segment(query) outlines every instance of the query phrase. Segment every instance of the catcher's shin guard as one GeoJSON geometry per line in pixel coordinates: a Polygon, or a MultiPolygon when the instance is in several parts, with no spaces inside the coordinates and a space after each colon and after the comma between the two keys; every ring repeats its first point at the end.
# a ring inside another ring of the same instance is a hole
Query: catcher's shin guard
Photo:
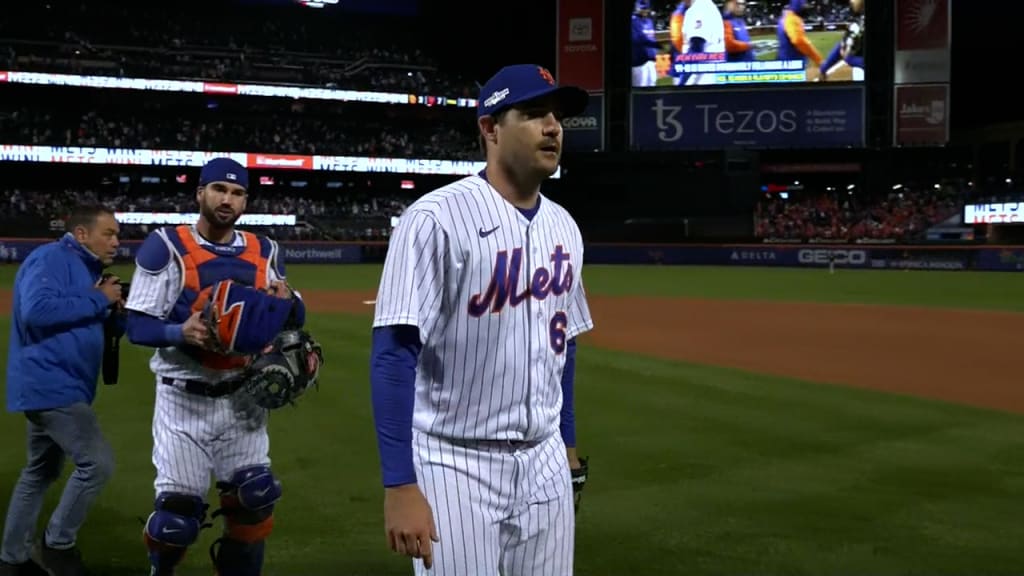
{"type": "Polygon", "coordinates": [[[223,515],[225,519],[224,535],[211,545],[210,555],[218,576],[259,576],[263,565],[265,541],[273,529],[273,509],[282,492],[280,483],[275,479],[268,466],[251,466],[237,470],[229,482],[219,482],[221,508],[214,512],[213,516],[223,515]]]}
{"type": "Polygon", "coordinates": [[[150,515],[145,524],[143,538],[147,548],[153,576],[170,576],[174,574],[174,570],[183,558],[188,547],[197,540],[201,529],[207,526],[204,522],[208,506],[200,497],[187,494],[163,492],[157,496],[154,506],[155,510],[150,515]]]}

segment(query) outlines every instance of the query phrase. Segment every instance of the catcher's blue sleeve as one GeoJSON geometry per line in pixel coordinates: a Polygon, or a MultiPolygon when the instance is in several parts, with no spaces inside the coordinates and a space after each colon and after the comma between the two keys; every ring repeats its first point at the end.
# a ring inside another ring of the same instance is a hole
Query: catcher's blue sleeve
{"type": "Polygon", "coordinates": [[[176,346],[184,343],[183,330],[183,324],[168,322],[147,314],[129,309],[126,322],[127,334],[130,343],[154,348],[176,346]]]}
{"type": "Polygon", "coordinates": [[[412,425],[415,395],[415,377],[418,356],[422,347],[417,327],[409,325],[379,327],[373,330],[371,357],[371,393],[383,483],[387,487],[415,483],[417,479],[413,462],[412,437],[412,425]]]}
{"type": "Polygon", "coordinates": [[[561,410],[560,432],[566,447],[575,447],[576,442],[574,408],[573,401],[575,367],[576,339],[572,338],[568,341],[566,349],[566,359],[561,382],[563,397],[563,402],[561,410]]]}
{"type": "MultiPolygon", "coordinates": [[[[301,328],[305,326],[306,312],[305,304],[300,295],[296,294],[295,305],[293,316],[290,322],[291,327],[301,328]]],[[[273,261],[274,268],[279,279],[286,280],[286,266],[283,256],[279,253],[280,248],[278,247],[278,251],[273,261]]]]}

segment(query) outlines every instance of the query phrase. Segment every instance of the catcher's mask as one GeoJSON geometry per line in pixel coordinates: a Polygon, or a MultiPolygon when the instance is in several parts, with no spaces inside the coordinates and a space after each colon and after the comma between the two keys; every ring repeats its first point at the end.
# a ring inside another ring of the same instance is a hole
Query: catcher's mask
{"type": "Polygon", "coordinates": [[[302,330],[290,330],[279,333],[271,343],[262,352],[255,356],[245,371],[243,388],[254,400],[257,405],[267,409],[277,409],[287,404],[291,404],[309,388],[317,384],[320,368],[324,362],[321,346],[314,340],[310,334],[302,330]]]}

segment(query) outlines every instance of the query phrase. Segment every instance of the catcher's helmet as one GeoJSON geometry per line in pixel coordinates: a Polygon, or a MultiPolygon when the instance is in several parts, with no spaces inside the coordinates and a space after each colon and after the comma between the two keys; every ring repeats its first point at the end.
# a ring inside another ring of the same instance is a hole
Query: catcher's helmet
{"type": "Polygon", "coordinates": [[[276,409],[287,404],[291,404],[309,388],[317,383],[320,368],[324,362],[321,346],[314,340],[310,334],[302,330],[288,330],[278,334],[269,346],[254,358],[245,372],[243,388],[254,400],[257,405],[267,409],[276,409]]]}

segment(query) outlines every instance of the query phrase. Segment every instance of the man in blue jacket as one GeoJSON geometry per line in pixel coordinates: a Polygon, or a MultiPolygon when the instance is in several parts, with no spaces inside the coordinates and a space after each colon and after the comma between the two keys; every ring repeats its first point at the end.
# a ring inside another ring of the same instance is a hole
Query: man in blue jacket
{"type": "Polygon", "coordinates": [[[22,471],[10,499],[0,550],[0,576],[17,575],[46,576],[47,572],[29,557],[35,529],[47,488],[60,477],[67,456],[76,466],[50,519],[40,549],[40,561],[53,576],[84,574],[75,539],[94,501],[114,469],[112,449],[102,434],[92,406],[95,397],[105,341],[105,323],[115,323],[114,334],[124,334],[122,288],[116,277],[102,279],[103,269],[112,263],[117,252],[119,227],[113,213],[104,207],[83,207],[76,209],[67,222],[67,232],[61,239],[33,250],[16,273],[6,378],[7,410],[23,413],[27,419],[28,463],[22,471]]]}

